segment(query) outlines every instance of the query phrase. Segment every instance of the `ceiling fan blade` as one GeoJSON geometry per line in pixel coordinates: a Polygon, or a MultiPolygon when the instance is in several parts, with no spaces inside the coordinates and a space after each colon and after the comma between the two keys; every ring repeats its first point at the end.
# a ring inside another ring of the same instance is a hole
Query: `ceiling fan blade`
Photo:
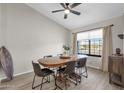
{"type": "Polygon", "coordinates": [[[64,19],[67,19],[67,14],[64,14],[64,19]]]}
{"type": "Polygon", "coordinates": [[[66,7],[64,3],[60,3],[60,4],[63,8],[67,8],[66,7]]]}
{"type": "Polygon", "coordinates": [[[60,10],[57,10],[51,12],[54,13],[64,11],[64,9],[60,10]]]}
{"type": "Polygon", "coordinates": [[[78,15],[82,14],[81,13],[77,11],[71,10],[69,11],[72,13],[78,15]]]}
{"type": "Polygon", "coordinates": [[[70,8],[73,8],[81,4],[82,3],[72,3],[74,4],[70,5],[70,8]]]}

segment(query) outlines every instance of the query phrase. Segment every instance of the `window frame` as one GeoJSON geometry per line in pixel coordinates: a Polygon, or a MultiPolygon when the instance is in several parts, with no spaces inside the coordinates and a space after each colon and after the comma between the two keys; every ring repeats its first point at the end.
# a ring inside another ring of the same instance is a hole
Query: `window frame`
{"type": "MultiPolygon", "coordinates": [[[[99,49],[99,55],[95,54],[96,53],[92,54],[91,53],[91,40],[90,39],[86,39],[88,40],[88,44],[89,48],[88,53],[79,53],[80,49],[79,51],[79,46],[78,42],[80,41],[77,41],[77,54],[84,54],[89,56],[100,57],[103,55],[101,54],[100,56],[100,51],[103,51],[101,50],[100,50],[101,42],[100,44],[101,40],[103,43],[103,38],[102,41],[100,38],[99,41],[99,45],[98,43],[99,49]]],[[[95,42],[95,41],[96,40],[92,41],[95,42]]],[[[90,31],[92,31],[91,29],[90,31]]],[[[88,30],[88,32],[89,32],[89,31],[88,30]]],[[[82,33],[83,33],[83,32],[82,31],[82,33]]],[[[95,49],[95,48],[94,47],[94,49],[95,49]]],[[[85,48],[85,50],[86,50],[86,49],[85,48]]]]}

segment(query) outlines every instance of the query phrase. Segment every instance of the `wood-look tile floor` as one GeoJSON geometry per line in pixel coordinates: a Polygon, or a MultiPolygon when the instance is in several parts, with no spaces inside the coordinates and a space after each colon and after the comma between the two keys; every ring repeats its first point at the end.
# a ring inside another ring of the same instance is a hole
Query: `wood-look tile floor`
{"type": "MultiPolygon", "coordinates": [[[[122,90],[124,89],[118,86],[113,84],[109,84],[109,82],[108,73],[105,73],[99,70],[95,70],[95,69],[88,68],[88,78],[82,77],[82,81],[80,85],[79,83],[77,86],[72,83],[68,83],[71,85],[68,88],[68,90],[122,90]]],[[[34,72],[22,75],[16,77],[11,81],[3,83],[0,84],[0,90],[31,90],[32,78],[33,80],[34,73],[32,73],[34,72]]],[[[47,83],[43,84],[43,90],[51,90],[55,88],[54,81],[55,80],[51,78],[51,82],[49,83],[47,83]]],[[[41,82],[41,78],[37,78],[36,81],[37,84],[41,82]]],[[[39,86],[38,88],[35,89],[38,90],[39,90],[39,86]]]]}

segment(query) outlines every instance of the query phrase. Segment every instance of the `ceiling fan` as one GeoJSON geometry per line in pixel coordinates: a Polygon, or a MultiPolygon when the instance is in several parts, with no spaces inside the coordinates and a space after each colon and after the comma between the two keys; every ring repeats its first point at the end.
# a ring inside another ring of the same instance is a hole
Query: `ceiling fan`
{"type": "Polygon", "coordinates": [[[68,14],[71,13],[78,15],[82,14],[81,13],[77,11],[73,10],[71,10],[82,3],[74,3],[70,5],[69,3],[60,3],[60,4],[64,9],[52,11],[52,13],[60,12],[64,11],[64,19],[67,19],[68,14]]]}

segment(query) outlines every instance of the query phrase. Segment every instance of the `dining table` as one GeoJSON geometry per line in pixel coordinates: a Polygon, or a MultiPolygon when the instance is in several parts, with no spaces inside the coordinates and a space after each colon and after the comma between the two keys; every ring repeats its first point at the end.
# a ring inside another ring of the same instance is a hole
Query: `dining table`
{"type": "MultiPolygon", "coordinates": [[[[39,64],[45,67],[50,68],[61,68],[61,67],[66,65],[66,63],[70,62],[74,62],[75,61],[76,62],[80,59],[89,57],[86,55],[70,55],[68,56],[57,56],[53,57],[43,58],[38,59],[39,64]]],[[[56,88],[55,88],[56,90],[58,86],[59,89],[63,89],[57,85],[56,80],[55,82],[56,88]]],[[[62,79],[60,74],[59,79],[60,81],[62,79]]]]}
{"type": "Polygon", "coordinates": [[[85,55],[70,55],[69,57],[65,57],[65,58],[60,56],[50,57],[46,58],[42,58],[38,59],[39,64],[40,64],[45,67],[52,68],[60,67],[65,65],[66,63],[74,61],[76,62],[80,59],[82,58],[86,58],[89,56],[85,55]]]}

